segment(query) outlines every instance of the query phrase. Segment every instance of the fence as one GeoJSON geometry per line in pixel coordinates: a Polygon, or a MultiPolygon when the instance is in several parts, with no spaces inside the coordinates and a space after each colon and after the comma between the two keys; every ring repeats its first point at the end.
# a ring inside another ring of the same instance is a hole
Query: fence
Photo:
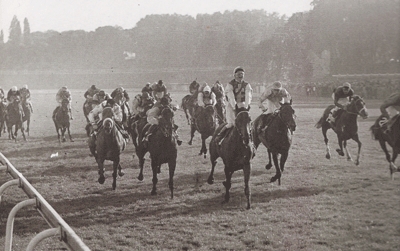
{"type": "Polygon", "coordinates": [[[2,166],[0,166],[0,171],[4,170],[11,175],[13,179],[0,186],[0,204],[2,194],[7,188],[13,185],[18,185],[28,196],[30,198],[19,203],[13,208],[9,214],[7,221],[5,241],[5,251],[12,251],[12,239],[14,220],[16,214],[18,210],[24,207],[34,205],[36,209],[46,221],[51,228],[43,231],[35,236],[28,245],[27,250],[34,250],[34,247],[41,241],[46,238],[58,235],[60,242],[61,240],[68,250],[85,251],[90,250],[76,234],[72,229],[51,206],[26,179],[10,162],[1,152],[0,155],[0,159],[2,166]]]}

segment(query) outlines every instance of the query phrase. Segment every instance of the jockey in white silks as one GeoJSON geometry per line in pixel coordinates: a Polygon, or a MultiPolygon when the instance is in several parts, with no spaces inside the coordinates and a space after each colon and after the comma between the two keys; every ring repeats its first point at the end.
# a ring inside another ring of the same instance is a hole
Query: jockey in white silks
{"type": "Polygon", "coordinates": [[[286,103],[290,103],[291,97],[288,91],[284,88],[283,88],[281,83],[277,81],[273,83],[270,87],[265,90],[261,96],[260,96],[258,105],[261,110],[267,114],[273,113],[273,112],[281,107],[281,104],[286,103]],[[264,101],[266,102],[266,106],[265,107],[263,103],[264,101]]]}

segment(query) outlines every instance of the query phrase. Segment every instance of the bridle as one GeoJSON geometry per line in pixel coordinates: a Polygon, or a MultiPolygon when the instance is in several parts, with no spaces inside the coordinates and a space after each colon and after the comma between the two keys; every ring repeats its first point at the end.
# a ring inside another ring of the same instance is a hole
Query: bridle
{"type": "Polygon", "coordinates": [[[354,105],[354,106],[358,103],[356,102],[361,102],[363,107],[363,108],[356,112],[352,112],[346,109],[345,110],[347,113],[357,115],[361,115],[361,112],[366,109],[365,105],[362,103],[364,103],[362,99],[358,99],[353,103],[352,101],[349,105],[355,104],[354,105]]]}
{"type": "MultiPolygon", "coordinates": [[[[240,130],[237,126],[235,122],[235,124],[234,127],[238,133],[241,139],[243,144],[246,145],[246,140],[247,138],[242,134],[240,130]]],[[[236,115],[236,119],[239,115],[239,114],[243,113],[247,113],[247,114],[250,112],[246,111],[241,111],[236,115]]],[[[251,139],[251,137],[249,137],[249,142],[251,139]]]]}
{"type": "MultiPolygon", "coordinates": [[[[281,113],[282,115],[282,111],[285,107],[286,109],[286,106],[281,106],[281,107],[277,115],[277,116],[283,123],[291,133],[293,136],[293,131],[287,122],[282,118],[281,113]]],[[[292,114],[294,120],[296,119],[296,115],[294,114],[292,114]]]]}

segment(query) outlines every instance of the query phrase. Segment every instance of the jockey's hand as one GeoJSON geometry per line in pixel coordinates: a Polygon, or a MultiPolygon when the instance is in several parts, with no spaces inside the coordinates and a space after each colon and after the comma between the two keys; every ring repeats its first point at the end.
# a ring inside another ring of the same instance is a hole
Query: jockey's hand
{"type": "Polygon", "coordinates": [[[178,110],[177,109],[177,107],[173,106],[172,109],[174,111],[178,110]]]}
{"type": "Polygon", "coordinates": [[[98,129],[98,125],[96,124],[92,124],[92,128],[93,130],[97,130],[98,129]]]}
{"type": "Polygon", "coordinates": [[[262,112],[265,112],[269,109],[266,108],[262,108],[262,112]]]}

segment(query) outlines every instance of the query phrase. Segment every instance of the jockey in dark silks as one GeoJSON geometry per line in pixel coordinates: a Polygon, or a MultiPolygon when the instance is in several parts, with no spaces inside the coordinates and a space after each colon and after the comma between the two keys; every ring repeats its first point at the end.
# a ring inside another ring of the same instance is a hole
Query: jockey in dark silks
{"type": "MultiPolygon", "coordinates": [[[[149,136],[153,134],[155,131],[159,122],[161,112],[163,108],[168,106],[175,111],[176,109],[177,108],[171,106],[171,101],[172,101],[169,95],[165,95],[165,96],[161,98],[161,100],[156,103],[147,113],[147,121],[150,125],[150,126],[143,138],[143,142],[148,142],[149,138],[149,136]]],[[[174,124],[174,136],[176,140],[178,145],[182,145],[182,141],[179,139],[179,135],[177,133],[178,126],[174,124]]]]}
{"type": "Polygon", "coordinates": [[[346,107],[354,94],[354,90],[352,88],[351,90],[351,85],[347,82],[335,89],[332,95],[333,100],[336,107],[332,110],[327,119],[328,122],[332,125],[335,121],[337,115],[337,111],[340,109],[347,109],[344,107],[346,107]]]}
{"type": "Polygon", "coordinates": [[[95,86],[97,85],[92,85],[84,94],[84,96],[86,99],[86,105],[85,103],[86,108],[91,108],[94,96],[101,91],[95,86]]]}
{"type": "Polygon", "coordinates": [[[153,94],[152,96],[154,97],[156,101],[161,101],[159,100],[167,94],[167,88],[164,84],[162,80],[159,80],[158,83],[152,86],[153,94]]]}
{"type": "Polygon", "coordinates": [[[31,102],[30,101],[31,93],[30,95],[30,90],[29,90],[27,85],[25,85],[19,90],[21,97],[21,99],[22,103],[26,105],[30,110],[32,114],[33,112],[33,107],[31,102]]]}
{"type": "Polygon", "coordinates": [[[154,97],[152,96],[153,94],[153,90],[150,83],[148,83],[144,86],[146,87],[143,87],[141,91],[142,93],[142,94],[146,92],[147,94],[148,92],[149,96],[154,97]]]}
{"type": "Polygon", "coordinates": [[[387,133],[391,131],[391,127],[393,124],[400,111],[400,92],[396,92],[398,93],[394,93],[387,98],[380,107],[380,110],[382,114],[387,120],[387,129],[385,132],[387,133]]]}

